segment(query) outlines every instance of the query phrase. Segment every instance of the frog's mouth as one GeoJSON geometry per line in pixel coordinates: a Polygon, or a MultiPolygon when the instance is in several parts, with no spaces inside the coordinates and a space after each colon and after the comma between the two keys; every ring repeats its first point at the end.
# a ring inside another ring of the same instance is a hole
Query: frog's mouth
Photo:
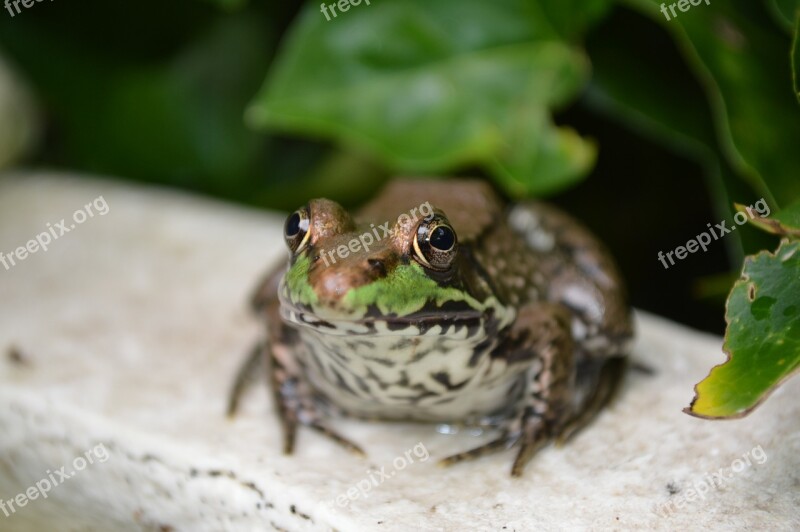
{"type": "Polygon", "coordinates": [[[316,310],[308,306],[282,302],[280,312],[283,320],[296,327],[309,328],[325,334],[338,335],[407,336],[417,336],[427,334],[464,334],[468,338],[495,321],[493,308],[481,310],[470,307],[463,302],[447,302],[440,306],[428,304],[418,311],[407,315],[400,315],[382,312],[375,306],[369,306],[364,314],[356,315],[336,312],[332,309],[316,310]]]}

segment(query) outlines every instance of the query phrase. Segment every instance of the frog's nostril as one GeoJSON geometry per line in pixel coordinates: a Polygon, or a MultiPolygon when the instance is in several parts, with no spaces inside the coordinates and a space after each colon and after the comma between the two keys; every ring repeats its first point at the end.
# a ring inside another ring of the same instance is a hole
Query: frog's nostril
{"type": "Polygon", "coordinates": [[[380,277],[386,276],[386,266],[384,261],[380,259],[373,258],[369,258],[367,261],[371,270],[375,274],[380,277]]]}

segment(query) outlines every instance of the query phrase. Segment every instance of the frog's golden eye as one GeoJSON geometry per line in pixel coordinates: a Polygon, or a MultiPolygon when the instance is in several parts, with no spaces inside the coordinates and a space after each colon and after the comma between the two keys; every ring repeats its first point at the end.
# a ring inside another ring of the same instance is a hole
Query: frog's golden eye
{"type": "Polygon", "coordinates": [[[436,270],[447,270],[453,262],[457,252],[457,235],[445,218],[437,216],[428,222],[424,221],[418,226],[413,245],[416,259],[426,267],[436,270]]]}
{"type": "Polygon", "coordinates": [[[298,253],[304,249],[308,242],[310,237],[310,218],[308,209],[304,207],[291,214],[287,219],[284,226],[284,237],[287,245],[293,253],[298,253]]]}

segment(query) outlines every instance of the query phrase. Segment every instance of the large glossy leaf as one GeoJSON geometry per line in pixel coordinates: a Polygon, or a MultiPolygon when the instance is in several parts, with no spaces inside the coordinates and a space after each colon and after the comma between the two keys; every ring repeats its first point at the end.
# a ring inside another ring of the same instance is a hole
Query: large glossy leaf
{"type": "Polygon", "coordinates": [[[209,2],[215,4],[224,9],[230,10],[234,9],[239,8],[246,4],[248,0],[203,0],[209,2]]]}
{"type": "Polygon", "coordinates": [[[539,13],[549,21],[560,35],[567,39],[580,39],[586,30],[604,17],[613,5],[613,0],[544,0],[546,1],[529,2],[529,6],[535,13],[539,13]]]}
{"type": "Polygon", "coordinates": [[[685,412],[699,417],[710,418],[741,417],[758,405],[778,384],[800,369],[800,301],[797,295],[800,291],[800,241],[784,241],[775,254],[764,252],[746,259],[741,278],[735,285],[728,299],[726,317],[728,327],[723,348],[729,358],[727,362],[712,369],[708,377],[697,385],[695,398],[685,412]]]}
{"type": "MultiPolygon", "coordinates": [[[[682,54],[667,29],[658,26],[665,20],[650,19],[634,11],[619,8],[611,19],[594,30],[586,44],[594,67],[594,74],[584,99],[591,108],[649,138],[685,158],[696,162],[703,170],[718,219],[731,219],[734,213],[731,206],[735,201],[752,201],[768,193],[763,189],[754,189],[752,183],[744,180],[718,138],[715,119],[706,87],[682,58],[682,54]]],[[[773,243],[758,231],[739,231],[724,240],[730,263],[739,266],[744,258],[744,249],[757,250],[773,243]]],[[[727,295],[732,281],[720,296],[727,295]]]]}
{"type": "Polygon", "coordinates": [[[794,28],[794,23],[797,13],[800,8],[800,0],[765,0],[773,15],[776,19],[787,31],[792,32],[794,28]]]}
{"type": "Polygon", "coordinates": [[[630,4],[638,7],[664,24],[680,42],[687,58],[708,91],[714,109],[717,134],[725,152],[739,174],[745,177],[755,189],[776,205],[786,204],[800,197],[800,151],[795,148],[800,135],[800,109],[790,89],[791,69],[786,57],[791,45],[789,37],[779,30],[762,3],[743,0],[698,5],[668,21],[659,9],[663,2],[659,0],[627,0],[630,4]]]}
{"type": "MultiPolygon", "coordinates": [[[[259,127],[326,137],[367,150],[397,170],[411,172],[445,172],[461,166],[480,164],[493,172],[508,191],[542,193],[559,189],[586,174],[594,159],[594,148],[568,128],[554,126],[548,110],[566,104],[583,85],[588,75],[588,63],[582,53],[561,40],[563,35],[573,36],[575,29],[565,12],[568,6],[558,7],[554,0],[500,0],[491,4],[482,0],[409,0],[402,2],[361,5],[328,21],[315,3],[308,6],[295,26],[272,72],[248,114],[250,122],[259,127]]],[[[591,20],[602,14],[607,2],[592,2],[591,20]]]]}
{"type": "MultiPolygon", "coordinates": [[[[242,116],[248,100],[260,84],[263,71],[269,66],[270,30],[242,12],[223,16],[203,3],[187,2],[180,6],[188,20],[179,28],[162,20],[152,21],[152,4],[139,4],[121,8],[109,4],[96,6],[108,26],[95,31],[88,22],[78,21],[65,26],[62,5],[48,5],[41,19],[0,21],[0,42],[24,68],[46,107],[54,132],[55,164],[124,177],[152,180],[235,197],[250,197],[254,191],[251,176],[263,159],[266,143],[263,136],[245,127],[242,116]],[[148,39],[136,45],[141,30],[123,26],[129,19],[134,28],[148,27],[148,39]]],[[[181,10],[170,4],[159,15],[176,21],[181,19],[181,10]]]]}
{"type": "Polygon", "coordinates": [[[793,85],[799,103],[800,101],[800,12],[799,10],[797,17],[795,28],[793,44],[791,54],[793,79],[794,83],[793,85]]]}

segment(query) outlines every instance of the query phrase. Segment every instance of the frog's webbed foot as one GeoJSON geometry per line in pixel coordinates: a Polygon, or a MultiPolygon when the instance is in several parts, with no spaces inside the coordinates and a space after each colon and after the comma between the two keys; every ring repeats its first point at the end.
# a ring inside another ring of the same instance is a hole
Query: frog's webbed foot
{"type": "Polygon", "coordinates": [[[520,440],[520,448],[512,466],[511,474],[514,478],[522,476],[523,470],[537,452],[554,438],[560,429],[554,422],[547,421],[543,415],[527,409],[522,421],[522,432],[520,440]]]}
{"type": "Polygon", "coordinates": [[[519,440],[521,433],[512,434],[507,431],[503,431],[497,438],[483,445],[473,449],[453,455],[439,461],[438,465],[443,466],[450,466],[461,462],[473,460],[493,453],[509,449],[515,445],[519,440]]]}
{"type": "Polygon", "coordinates": [[[556,429],[545,421],[543,417],[534,413],[527,408],[521,419],[512,420],[501,432],[497,438],[479,447],[451,456],[440,461],[438,465],[447,466],[462,462],[476,459],[492,453],[507,450],[519,445],[518,451],[511,470],[511,475],[515,477],[521,477],[525,466],[539,450],[547,444],[552,439],[556,429]]]}
{"type": "Polygon", "coordinates": [[[347,450],[359,456],[364,457],[367,455],[361,447],[340,435],[328,427],[324,423],[316,422],[308,425],[308,426],[318,432],[326,436],[347,450]]]}

